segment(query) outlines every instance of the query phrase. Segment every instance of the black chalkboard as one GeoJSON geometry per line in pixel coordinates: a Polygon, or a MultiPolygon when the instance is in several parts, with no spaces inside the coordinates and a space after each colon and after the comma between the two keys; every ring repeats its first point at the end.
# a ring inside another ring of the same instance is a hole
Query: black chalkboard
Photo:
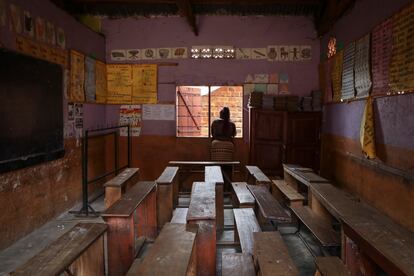
{"type": "Polygon", "coordinates": [[[0,172],[8,171],[61,157],[64,153],[63,136],[63,70],[61,66],[0,48],[0,172]]]}

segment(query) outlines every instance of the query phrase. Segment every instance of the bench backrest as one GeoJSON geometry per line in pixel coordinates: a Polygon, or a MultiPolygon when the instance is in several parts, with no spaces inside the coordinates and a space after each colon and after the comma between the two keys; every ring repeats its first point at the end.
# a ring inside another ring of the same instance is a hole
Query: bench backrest
{"type": "Polygon", "coordinates": [[[252,183],[250,184],[263,185],[270,187],[271,180],[256,166],[246,166],[246,169],[250,177],[254,179],[255,183],[252,183]]]}
{"type": "Polygon", "coordinates": [[[253,208],[240,208],[238,209],[233,209],[236,226],[241,247],[243,253],[253,254],[253,232],[261,232],[261,229],[257,220],[253,208]]]}
{"type": "Polygon", "coordinates": [[[128,185],[132,186],[133,185],[138,181],[139,173],[139,168],[127,168],[124,170],[119,174],[104,184],[104,187],[122,187],[128,185]],[[129,183],[129,182],[135,182],[130,184],[129,183]]]}
{"type": "MultiPolygon", "coordinates": [[[[102,223],[79,223],[66,233],[46,247],[32,258],[26,263],[10,274],[15,275],[59,275],[62,273],[73,263],[96,241],[107,231],[107,225],[102,223]]],[[[104,272],[103,251],[103,238],[102,240],[102,258],[101,262],[102,266],[101,271],[104,272]]],[[[99,255],[95,257],[99,259],[99,255]]]]}
{"type": "Polygon", "coordinates": [[[163,172],[158,178],[156,181],[156,183],[160,185],[167,184],[172,184],[175,180],[176,179],[179,168],[180,167],[166,167],[163,172]]]}
{"type": "Polygon", "coordinates": [[[139,265],[134,268],[136,272],[130,271],[128,275],[187,275],[195,271],[195,255],[196,253],[194,249],[197,230],[197,226],[193,225],[177,224],[167,223],[162,230],[147,254],[139,265]]]}
{"type": "Polygon", "coordinates": [[[238,202],[240,208],[241,207],[254,207],[255,204],[255,200],[253,196],[247,187],[247,183],[245,182],[232,182],[232,186],[233,190],[238,202]]]}

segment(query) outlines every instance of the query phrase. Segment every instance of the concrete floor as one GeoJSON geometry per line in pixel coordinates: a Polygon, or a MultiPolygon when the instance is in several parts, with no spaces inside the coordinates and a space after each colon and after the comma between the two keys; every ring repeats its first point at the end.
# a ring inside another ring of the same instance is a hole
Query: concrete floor
{"type": "MultiPolygon", "coordinates": [[[[75,225],[80,222],[104,222],[101,217],[93,218],[80,218],[66,212],[25,237],[18,241],[10,247],[0,253],[0,275],[4,275],[8,272],[12,271],[38,253],[50,243],[55,240],[68,231],[75,225]]],[[[282,235],[291,256],[299,271],[300,275],[314,275],[315,270],[314,257],[309,249],[301,238],[295,233],[296,228],[293,224],[287,226],[279,227],[279,231],[282,235]]],[[[225,230],[221,235],[217,237],[217,275],[221,276],[221,256],[223,252],[241,252],[240,245],[234,242],[234,219],[232,209],[224,209],[225,224],[225,230]]],[[[314,255],[321,255],[322,253],[311,235],[305,231],[301,231],[302,236],[309,246],[314,255]]],[[[104,211],[104,206],[103,197],[101,197],[91,204],[96,211],[104,211]]],[[[182,196],[179,201],[179,205],[183,207],[188,207],[190,200],[189,196],[182,196]]],[[[151,247],[152,243],[146,243],[139,254],[139,258],[143,258],[151,247]]],[[[226,206],[231,204],[230,198],[226,197],[224,202],[226,206]]],[[[79,210],[81,206],[77,205],[71,210],[79,210]]]]}

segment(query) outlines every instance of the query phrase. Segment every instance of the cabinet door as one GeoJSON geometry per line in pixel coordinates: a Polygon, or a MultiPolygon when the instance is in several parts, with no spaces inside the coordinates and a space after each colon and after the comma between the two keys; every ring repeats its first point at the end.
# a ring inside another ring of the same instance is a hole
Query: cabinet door
{"type": "Polygon", "coordinates": [[[287,144],[302,146],[314,146],[319,144],[319,139],[321,120],[321,112],[293,112],[289,113],[287,123],[287,144]]]}
{"type": "Polygon", "coordinates": [[[280,174],[283,169],[282,165],[284,158],[283,144],[285,139],[285,122],[286,114],[287,113],[269,110],[251,109],[250,157],[250,164],[258,166],[265,174],[280,174]]]}

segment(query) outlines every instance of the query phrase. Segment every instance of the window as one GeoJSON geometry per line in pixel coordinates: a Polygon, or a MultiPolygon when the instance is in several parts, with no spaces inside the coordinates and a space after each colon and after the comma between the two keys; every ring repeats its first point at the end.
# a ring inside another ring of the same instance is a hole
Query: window
{"type": "Polygon", "coordinates": [[[212,122],[219,117],[220,110],[225,106],[229,107],[231,116],[231,121],[235,123],[237,132],[236,137],[242,137],[243,113],[243,86],[178,86],[176,90],[177,122],[177,137],[210,137],[210,127],[212,122]]]}

